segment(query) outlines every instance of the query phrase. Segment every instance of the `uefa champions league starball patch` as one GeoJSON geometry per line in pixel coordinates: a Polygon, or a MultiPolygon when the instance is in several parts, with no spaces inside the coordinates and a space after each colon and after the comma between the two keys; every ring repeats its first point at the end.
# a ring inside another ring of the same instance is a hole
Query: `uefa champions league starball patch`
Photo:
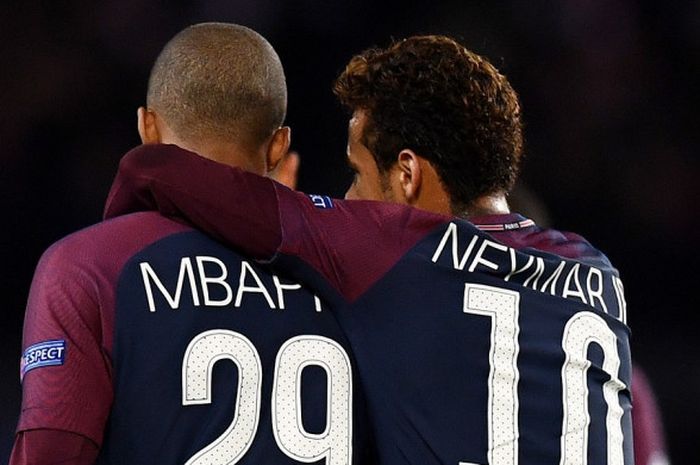
{"type": "Polygon", "coordinates": [[[312,202],[314,206],[321,209],[325,209],[334,208],[333,200],[328,196],[324,195],[310,194],[308,196],[312,202]]]}
{"type": "Polygon", "coordinates": [[[20,365],[20,379],[23,379],[28,372],[34,369],[49,366],[56,366],[63,365],[65,361],[66,351],[66,345],[65,340],[50,340],[31,345],[24,351],[20,365]]]}

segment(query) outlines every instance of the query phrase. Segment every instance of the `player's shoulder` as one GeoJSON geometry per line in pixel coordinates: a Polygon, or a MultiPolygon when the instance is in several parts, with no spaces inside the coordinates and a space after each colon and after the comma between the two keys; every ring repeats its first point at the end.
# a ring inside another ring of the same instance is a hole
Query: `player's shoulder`
{"type": "Polygon", "coordinates": [[[551,228],[545,228],[541,227],[531,220],[517,213],[510,214],[479,217],[472,219],[474,225],[478,230],[491,236],[502,243],[521,252],[547,256],[552,258],[572,260],[604,270],[615,271],[606,255],[580,234],[551,228]]]}
{"type": "Polygon", "coordinates": [[[579,234],[572,232],[553,229],[538,229],[533,235],[534,248],[560,256],[564,258],[574,260],[603,269],[615,270],[609,259],[604,253],[585,238],[579,234]]]}
{"type": "Polygon", "coordinates": [[[352,222],[362,227],[368,227],[378,232],[381,236],[394,238],[403,237],[414,239],[418,239],[425,236],[436,228],[454,221],[453,217],[402,204],[390,202],[369,200],[336,200],[334,206],[346,214],[339,218],[339,226],[343,228],[348,226],[347,216],[351,218],[352,222]]]}
{"type": "Polygon", "coordinates": [[[72,233],[57,241],[44,252],[40,261],[38,270],[43,270],[47,268],[54,270],[67,267],[94,268],[107,265],[122,263],[140,250],[157,241],[170,235],[192,230],[191,228],[154,212],[138,212],[106,220],[72,233]]]}
{"type": "Polygon", "coordinates": [[[296,193],[280,197],[280,213],[283,226],[283,245],[279,250],[284,253],[290,242],[295,243],[298,239],[311,237],[337,249],[339,254],[343,256],[343,251],[353,254],[360,253],[362,249],[381,245],[385,253],[388,246],[392,251],[404,252],[440,226],[447,224],[454,218],[398,203],[370,200],[362,200],[334,199],[328,196],[296,193]]]}

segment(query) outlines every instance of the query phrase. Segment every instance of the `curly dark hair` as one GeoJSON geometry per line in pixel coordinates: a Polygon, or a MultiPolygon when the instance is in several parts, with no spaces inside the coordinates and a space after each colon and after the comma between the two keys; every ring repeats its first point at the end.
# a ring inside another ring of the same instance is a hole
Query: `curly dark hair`
{"type": "Polygon", "coordinates": [[[510,190],[517,176],[523,148],[521,114],[517,95],[505,77],[484,58],[470,51],[454,40],[445,36],[432,35],[411,37],[397,42],[385,49],[370,49],[354,56],[334,84],[334,92],[341,102],[352,111],[363,110],[368,114],[362,140],[374,157],[380,172],[384,174],[397,160],[398,152],[409,148],[432,163],[451,199],[452,212],[457,213],[467,210],[474,200],[481,196],[510,190]]]}

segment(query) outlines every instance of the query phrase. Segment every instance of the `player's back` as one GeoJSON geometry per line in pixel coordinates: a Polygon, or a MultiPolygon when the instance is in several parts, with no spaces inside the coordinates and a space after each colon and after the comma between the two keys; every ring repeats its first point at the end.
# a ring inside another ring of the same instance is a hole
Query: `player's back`
{"type": "MultiPolygon", "coordinates": [[[[560,237],[555,250],[582,250],[576,260],[529,248],[518,251],[475,229],[471,224],[456,221],[435,230],[406,253],[393,267],[353,304],[339,312],[339,319],[346,329],[354,351],[369,404],[382,463],[527,465],[562,464],[632,464],[631,444],[629,334],[625,319],[621,283],[606,258],[582,240],[560,237]]],[[[541,236],[533,235],[512,246],[543,245],[541,236]]]]}
{"type": "Polygon", "coordinates": [[[108,216],[143,208],[157,208],[165,214],[180,212],[217,237],[273,263],[309,283],[331,301],[352,346],[371,418],[380,460],[386,464],[460,464],[521,465],[632,464],[629,337],[622,284],[606,257],[577,235],[542,232],[522,217],[484,225],[498,240],[465,221],[391,203],[337,200],[294,192],[252,174],[220,166],[174,147],[138,148],[124,158],[107,211],[108,216]],[[239,221],[257,213],[268,227],[265,234],[251,234],[239,221]],[[217,189],[206,189],[206,183],[190,181],[190,175],[216,182],[217,189]],[[227,186],[223,203],[220,186],[227,186]]]}
{"type": "Polygon", "coordinates": [[[30,299],[30,306],[54,305],[49,314],[58,321],[30,330],[24,344],[31,345],[49,340],[59,341],[66,354],[60,366],[30,368],[24,377],[26,402],[19,430],[33,427],[62,428],[85,436],[102,445],[98,464],[206,463],[225,464],[295,463],[327,459],[327,463],[348,463],[351,457],[366,452],[362,429],[353,437],[353,425],[363,425],[362,408],[352,408],[362,397],[355,388],[349,346],[335,319],[315,296],[290,280],[275,275],[202,234],[153,213],[138,213],[110,220],[70,236],[53,247],[43,259],[36,276],[52,276],[30,299]],[[47,409],[55,403],[71,417],[62,424],[43,424],[40,416],[24,412],[36,407],[47,409]],[[56,382],[64,384],[58,394],[66,401],[46,399],[46,391],[56,382]],[[61,370],[71,370],[68,382],[63,381],[61,370]]]}

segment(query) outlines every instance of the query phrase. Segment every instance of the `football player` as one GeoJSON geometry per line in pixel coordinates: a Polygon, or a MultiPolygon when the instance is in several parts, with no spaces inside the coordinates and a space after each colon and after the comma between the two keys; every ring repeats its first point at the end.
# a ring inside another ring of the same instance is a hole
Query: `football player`
{"type": "Polygon", "coordinates": [[[262,177],[221,166],[178,147],[155,145],[138,147],[124,158],[105,215],[109,217],[144,208],[157,208],[165,215],[183,215],[215,237],[281,269],[317,289],[331,304],[353,347],[382,463],[528,465],[633,464],[630,390],[631,370],[625,297],[619,275],[605,256],[579,235],[540,228],[533,221],[508,210],[507,195],[517,175],[523,147],[520,103],[509,82],[485,59],[445,36],[417,36],[397,42],[385,49],[373,49],[354,57],[336,82],[335,92],[351,112],[347,158],[356,175],[344,201],[294,192],[262,177]],[[253,215],[268,226],[263,230],[247,228],[246,219],[253,215]]]}
{"type": "MultiPolygon", "coordinates": [[[[155,212],[139,212],[111,219],[71,235],[51,247],[41,259],[33,281],[25,318],[22,367],[22,409],[10,464],[281,464],[326,460],[328,464],[372,463],[362,455],[371,449],[362,441],[368,430],[364,423],[356,377],[349,346],[336,320],[318,298],[297,283],[268,271],[244,256],[217,243],[180,218],[167,218],[155,212]]],[[[250,29],[232,24],[206,23],[190,26],[175,36],[158,56],[150,76],[146,108],[138,109],[138,131],[144,143],[175,143],[221,163],[264,175],[289,149],[290,129],[282,126],[287,100],[285,77],[277,54],[265,39],[250,29]]],[[[261,206],[259,213],[246,220],[246,227],[263,235],[270,229],[267,218],[275,208],[261,206]]]]}

